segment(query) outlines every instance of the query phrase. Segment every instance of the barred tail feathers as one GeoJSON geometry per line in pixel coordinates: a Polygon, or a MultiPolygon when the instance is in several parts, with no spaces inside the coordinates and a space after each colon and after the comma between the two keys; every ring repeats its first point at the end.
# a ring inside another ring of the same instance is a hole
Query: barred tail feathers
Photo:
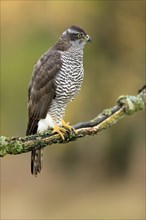
{"type": "Polygon", "coordinates": [[[36,150],[32,150],[31,155],[31,172],[33,175],[37,176],[38,173],[40,173],[43,165],[43,153],[44,149],[42,148],[43,149],[36,150]]]}

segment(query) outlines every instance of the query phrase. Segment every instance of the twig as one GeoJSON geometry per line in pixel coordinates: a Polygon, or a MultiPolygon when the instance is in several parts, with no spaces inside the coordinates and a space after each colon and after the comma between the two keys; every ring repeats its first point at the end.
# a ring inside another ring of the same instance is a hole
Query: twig
{"type": "Polygon", "coordinates": [[[0,156],[2,157],[9,154],[13,154],[13,155],[25,153],[30,151],[33,149],[38,149],[57,143],[66,143],[70,142],[87,135],[94,135],[101,131],[110,127],[116,123],[117,123],[119,119],[123,118],[124,116],[131,115],[136,112],[140,110],[144,109],[144,105],[146,102],[146,86],[143,87],[143,88],[139,90],[139,94],[135,96],[120,96],[117,101],[117,105],[109,109],[104,110],[104,111],[95,118],[89,121],[79,123],[73,126],[74,129],[76,129],[76,133],[74,132],[69,132],[67,129],[65,135],[65,140],[63,141],[58,134],[54,134],[53,135],[52,130],[48,130],[48,131],[42,134],[38,134],[30,136],[22,137],[12,137],[8,138],[3,136],[0,137],[0,156]]]}

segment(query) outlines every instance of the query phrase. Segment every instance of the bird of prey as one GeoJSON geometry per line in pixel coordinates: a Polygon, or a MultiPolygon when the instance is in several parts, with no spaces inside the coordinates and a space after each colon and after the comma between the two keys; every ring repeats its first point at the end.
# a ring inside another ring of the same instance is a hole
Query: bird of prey
{"type": "MultiPolygon", "coordinates": [[[[50,128],[55,132],[59,133],[62,139],[64,139],[64,131],[63,127],[71,130],[71,126],[63,120],[67,103],[73,100],[76,95],[80,90],[84,75],[83,60],[83,49],[86,43],[87,42],[91,42],[91,39],[82,28],[73,25],[66,29],[60,37],[57,43],[43,54],[35,65],[33,70],[32,77],[29,85],[28,94],[28,124],[27,128],[26,135],[32,135],[37,133],[41,133],[45,131],[50,128]]],[[[41,172],[42,165],[43,149],[36,150],[34,149],[31,153],[31,173],[36,176],[41,172]]]]}

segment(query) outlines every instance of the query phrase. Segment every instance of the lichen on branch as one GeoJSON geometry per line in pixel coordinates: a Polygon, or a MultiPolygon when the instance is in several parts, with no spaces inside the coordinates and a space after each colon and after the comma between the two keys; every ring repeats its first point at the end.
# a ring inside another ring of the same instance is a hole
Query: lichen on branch
{"type": "Polygon", "coordinates": [[[25,153],[30,151],[33,149],[38,149],[49,146],[50,145],[58,143],[68,143],[68,142],[76,140],[87,135],[94,135],[103,130],[108,128],[112,126],[116,123],[122,118],[133,114],[138,111],[143,110],[146,102],[146,84],[141,90],[140,88],[138,95],[134,96],[129,95],[125,96],[124,95],[119,97],[117,101],[117,103],[114,107],[107,109],[106,109],[95,118],[89,121],[84,122],[80,122],[72,127],[77,131],[75,132],[71,132],[67,130],[65,134],[64,133],[65,138],[63,141],[60,136],[57,134],[52,133],[52,130],[48,130],[48,131],[42,134],[37,134],[29,136],[23,137],[12,137],[8,138],[4,136],[0,136],[0,157],[2,157],[9,154],[13,154],[13,155],[25,153]]]}

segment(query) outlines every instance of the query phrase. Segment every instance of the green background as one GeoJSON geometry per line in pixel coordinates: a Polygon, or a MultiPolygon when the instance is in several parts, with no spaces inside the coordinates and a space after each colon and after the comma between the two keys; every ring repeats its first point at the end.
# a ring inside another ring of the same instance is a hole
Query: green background
{"type": "MultiPolygon", "coordinates": [[[[33,66],[42,54],[57,41],[62,32],[72,24],[82,27],[93,39],[92,44],[88,44],[84,51],[84,62],[85,76],[83,85],[80,93],[73,102],[68,105],[66,112],[65,120],[73,124],[93,118],[104,109],[114,106],[119,95],[135,95],[145,82],[145,1],[118,1],[1,1],[1,119],[1,135],[10,136],[24,136],[27,124],[27,94],[28,84],[31,77],[33,66]]],[[[75,142],[64,145],[54,145],[45,149],[43,173],[36,178],[30,175],[30,153],[16,156],[8,156],[1,159],[1,211],[2,219],[144,219],[145,211],[145,160],[144,137],[144,110],[130,117],[126,117],[113,127],[102,132],[96,136],[83,138],[75,142]]]]}

